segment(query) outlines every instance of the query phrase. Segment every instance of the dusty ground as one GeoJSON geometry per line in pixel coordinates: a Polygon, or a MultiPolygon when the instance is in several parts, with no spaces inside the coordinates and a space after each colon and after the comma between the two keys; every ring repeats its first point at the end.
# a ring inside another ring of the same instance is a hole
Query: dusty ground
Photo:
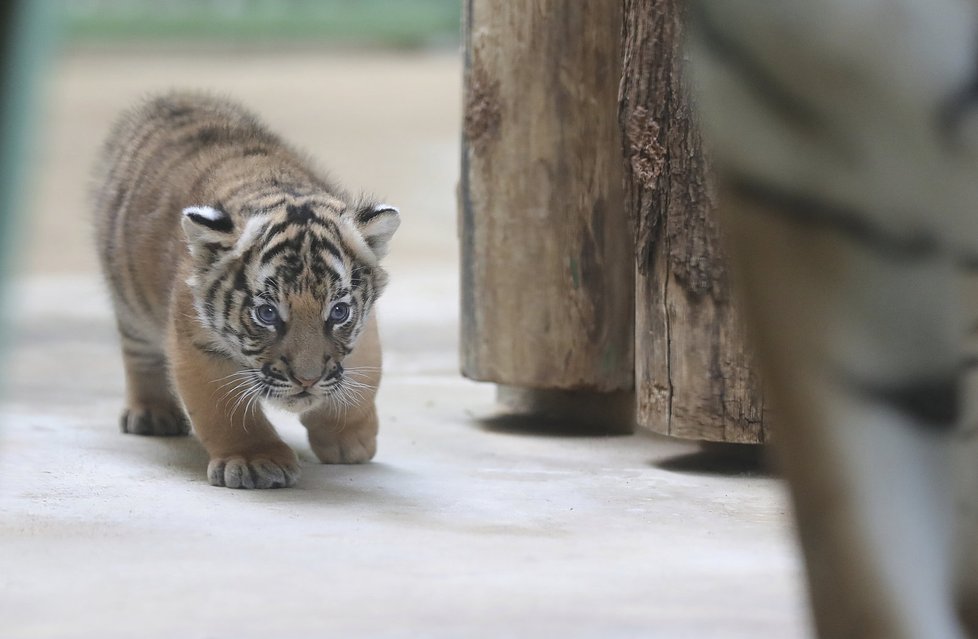
{"type": "Polygon", "coordinates": [[[491,418],[493,388],[461,380],[456,372],[457,284],[454,199],[460,105],[460,61],[451,54],[77,55],[59,60],[52,74],[36,155],[39,171],[26,214],[31,224],[11,305],[16,325],[0,434],[0,637],[538,637],[805,637],[800,573],[780,483],[765,476],[696,472],[692,446],[645,437],[544,436],[491,418]],[[84,184],[94,152],[114,113],[143,94],[171,87],[200,87],[234,95],[262,114],[271,126],[318,157],[341,180],[401,206],[404,221],[389,262],[394,281],[380,309],[388,359],[380,402],[381,440],[377,462],[358,468],[316,465],[293,418],[276,414],[275,419],[303,459],[303,477],[295,489],[266,492],[231,491],[207,486],[202,451],[192,438],[162,441],[118,434],[115,424],[124,391],[112,322],[90,246],[84,184]]]}

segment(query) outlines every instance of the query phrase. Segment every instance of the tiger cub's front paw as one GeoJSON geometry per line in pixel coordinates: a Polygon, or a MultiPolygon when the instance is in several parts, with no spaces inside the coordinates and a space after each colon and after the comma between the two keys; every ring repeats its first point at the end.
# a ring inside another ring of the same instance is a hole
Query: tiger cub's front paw
{"type": "Polygon", "coordinates": [[[124,411],[120,419],[120,429],[123,433],[153,436],[178,436],[190,434],[190,424],[181,410],[175,407],[163,408],[140,408],[129,408],[124,411]]]}
{"type": "Polygon", "coordinates": [[[258,453],[246,456],[238,455],[212,458],[208,464],[207,473],[209,482],[214,486],[233,488],[258,489],[292,487],[296,482],[300,473],[298,460],[292,450],[287,452],[269,453],[258,453]]]}
{"type": "Polygon", "coordinates": [[[377,447],[375,434],[352,431],[335,434],[331,437],[310,437],[310,444],[318,459],[325,464],[356,464],[368,462],[374,457],[377,447]]]}

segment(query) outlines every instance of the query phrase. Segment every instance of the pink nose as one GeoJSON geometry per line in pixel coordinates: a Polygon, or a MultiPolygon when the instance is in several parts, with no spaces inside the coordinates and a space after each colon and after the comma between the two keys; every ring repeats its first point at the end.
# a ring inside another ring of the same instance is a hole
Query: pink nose
{"type": "Polygon", "coordinates": [[[322,377],[310,378],[303,378],[298,376],[294,379],[304,388],[308,388],[316,384],[322,377]]]}

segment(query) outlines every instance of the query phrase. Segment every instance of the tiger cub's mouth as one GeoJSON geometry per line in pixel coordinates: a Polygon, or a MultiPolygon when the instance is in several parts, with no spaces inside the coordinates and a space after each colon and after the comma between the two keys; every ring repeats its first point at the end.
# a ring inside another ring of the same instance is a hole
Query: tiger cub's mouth
{"type": "Polygon", "coordinates": [[[340,407],[349,407],[361,400],[365,392],[371,390],[371,386],[348,375],[340,366],[333,375],[319,380],[311,385],[299,384],[284,375],[278,375],[266,368],[256,368],[246,369],[231,375],[230,380],[224,383],[226,401],[233,403],[235,407],[245,406],[248,411],[260,401],[291,412],[302,412],[311,408],[316,404],[325,402],[340,407]],[[238,399],[233,399],[232,395],[236,395],[238,399]]]}
{"type": "Polygon", "coordinates": [[[269,403],[294,412],[305,410],[317,403],[334,399],[342,403],[345,395],[349,393],[345,386],[343,377],[335,377],[328,380],[323,380],[311,387],[305,387],[291,383],[285,384],[273,379],[262,379],[261,382],[264,387],[262,398],[269,403]]]}

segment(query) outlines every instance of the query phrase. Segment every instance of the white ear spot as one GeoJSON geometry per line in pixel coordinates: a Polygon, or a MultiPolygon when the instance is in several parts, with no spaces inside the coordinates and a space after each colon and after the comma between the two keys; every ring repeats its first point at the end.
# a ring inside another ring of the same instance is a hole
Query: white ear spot
{"type": "Polygon", "coordinates": [[[399,209],[389,204],[376,204],[358,212],[355,218],[358,229],[369,247],[378,259],[382,258],[388,252],[388,243],[400,224],[399,209]]]}
{"type": "Polygon", "coordinates": [[[212,221],[217,221],[227,216],[224,213],[213,207],[209,206],[192,206],[183,209],[183,214],[187,216],[198,215],[212,221]]]}
{"type": "Polygon", "coordinates": [[[209,206],[191,206],[183,209],[183,213],[185,221],[185,229],[187,228],[186,221],[193,223],[193,225],[221,233],[230,233],[233,229],[233,223],[229,215],[225,212],[217,208],[209,206]]]}

